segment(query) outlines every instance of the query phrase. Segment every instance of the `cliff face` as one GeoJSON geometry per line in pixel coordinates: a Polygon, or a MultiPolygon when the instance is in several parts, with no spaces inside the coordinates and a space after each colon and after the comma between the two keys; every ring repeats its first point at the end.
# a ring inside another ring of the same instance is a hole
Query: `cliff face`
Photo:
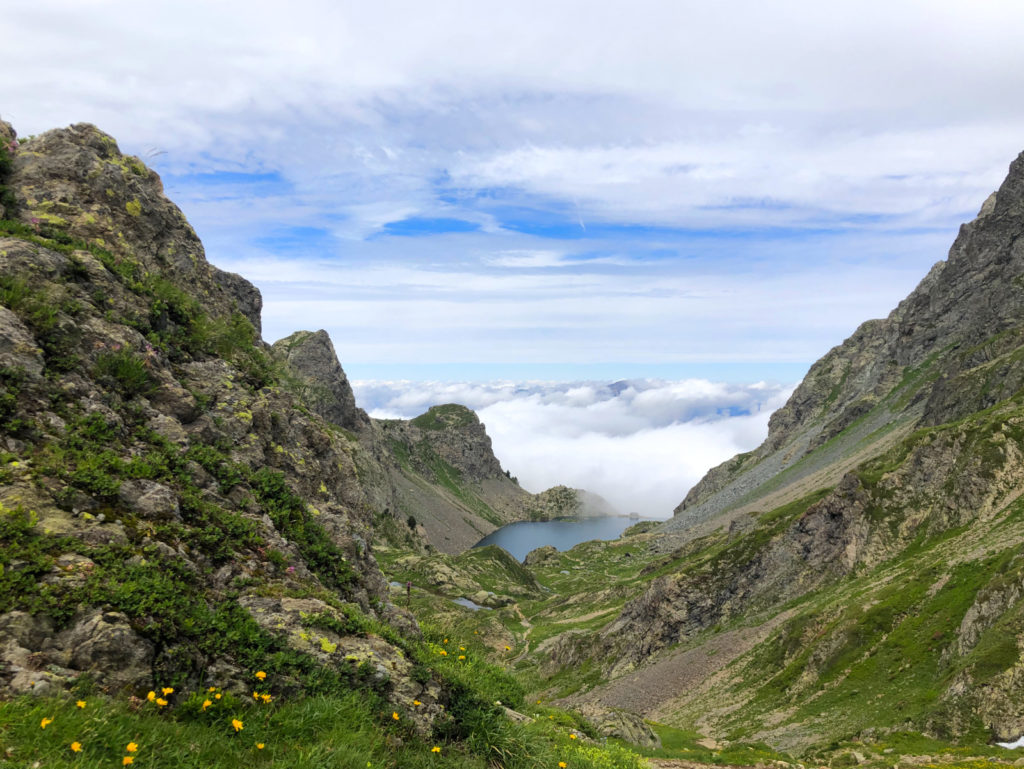
{"type": "Polygon", "coordinates": [[[317,414],[326,421],[352,431],[360,431],[369,426],[369,418],[363,410],[357,407],[352,389],[338,359],[332,343],[326,332],[321,330],[316,332],[300,331],[274,343],[273,348],[302,380],[308,389],[305,393],[306,400],[317,414]]]}

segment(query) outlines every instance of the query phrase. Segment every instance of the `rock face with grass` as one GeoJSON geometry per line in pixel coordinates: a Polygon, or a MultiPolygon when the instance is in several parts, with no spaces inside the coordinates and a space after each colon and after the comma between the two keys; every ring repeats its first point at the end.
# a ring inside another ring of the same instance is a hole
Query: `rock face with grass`
{"type": "MultiPolygon", "coordinates": [[[[1019,241],[1024,227],[1024,153],[1011,164],[1006,181],[982,206],[977,218],[962,227],[945,261],[938,262],[915,290],[886,319],[866,321],[850,338],[816,362],[786,404],[771,416],[767,440],[753,452],[732,459],[713,469],[687,494],[665,531],[679,531],[741,505],[766,491],[765,484],[818,448],[856,431],[863,438],[882,425],[898,420],[905,426],[936,425],[985,409],[1015,394],[1024,383],[1024,368],[1014,353],[1022,345],[1024,301],[1020,292],[1023,255],[1019,241]]],[[[841,472],[841,463],[832,463],[841,472]]]]}
{"type": "Polygon", "coordinates": [[[138,159],[121,154],[113,138],[84,123],[18,143],[10,126],[0,125],[0,192],[5,218],[0,225],[0,693],[55,692],[86,678],[105,691],[142,694],[160,684],[189,689],[211,682],[248,697],[256,670],[266,670],[277,691],[359,689],[389,712],[399,709],[421,735],[451,720],[445,709],[456,692],[425,657],[416,621],[393,604],[372,546],[390,535],[422,549],[395,501],[478,488],[497,479],[518,490],[499,468],[475,414],[459,412],[464,425],[409,427],[403,436],[440,438],[428,459],[426,449],[412,451],[433,474],[416,494],[398,498],[392,479],[403,471],[382,429],[359,409],[326,333],[299,332],[271,348],[259,338],[261,295],[248,281],[213,267],[181,212],[163,194],[159,178],[138,159]]]}
{"type": "Polygon", "coordinates": [[[164,196],[160,177],[137,158],[122,154],[113,138],[87,123],[46,132],[14,151],[8,185],[18,219],[35,229],[96,245],[119,257],[131,258],[144,270],[157,272],[179,285],[190,284],[208,314],[221,317],[238,310],[259,331],[262,300],[256,287],[239,276],[219,270],[206,261],[202,244],[180,210],[164,196]]]}

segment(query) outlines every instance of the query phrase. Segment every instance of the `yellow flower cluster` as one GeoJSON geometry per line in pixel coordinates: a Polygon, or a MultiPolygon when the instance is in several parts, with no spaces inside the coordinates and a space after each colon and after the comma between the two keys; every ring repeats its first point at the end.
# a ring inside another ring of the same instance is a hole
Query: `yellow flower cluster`
{"type": "MultiPolygon", "coordinates": [[[[147,692],[146,701],[162,708],[170,704],[166,698],[174,693],[174,687],[160,687],[147,692]]],[[[123,766],[128,766],[134,763],[136,754],[140,751],[139,743],[130,740],[125,747],[121,762],[123,766]]],[[[201,705],[202,713],[213,706],[215,701],[222,699],[222,693],[214,686],[209,686],[205,694],[211,695],[204,698],[201,705]]],[[[86,747],[81,740],[74,740],[66,748],[75,754],[82,753],[86,747]]],[[[253,692],[253,697],[267,705],[274,700],[270,693],[263,693],[253,692]]],[[[238,718],[233,718],[230,723],[236,734],[244,729],[244,722],[238,718]]],[[[40,729],[44,730],[55,721],[55,717],[43,717],[39,722],[40,729]]],[[[80,710],[84,710],[88,703],[84,700],[76,700],[74,706],[80,710]]],[[[261,682],[266,680],[267,674],[263,671],[258,671],[255,675],[261,682]]],[[[255,750],[264,750],[266,746],[264,742],[254,742],[255,750]]],[[[394,712],[393,717],[398,721],[399,715],[394,712]]],[[[422,704],[416,701],[416,705],[422,704]]]]}

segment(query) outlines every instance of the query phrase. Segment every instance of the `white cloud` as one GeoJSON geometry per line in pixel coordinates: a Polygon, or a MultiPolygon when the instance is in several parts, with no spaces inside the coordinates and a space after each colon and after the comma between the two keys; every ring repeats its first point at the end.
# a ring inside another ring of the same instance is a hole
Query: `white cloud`
{"type": "Polygon", "coordinates": [[[884,314],[943,256],[961,219],[978,209],[1024,141],[1024,48],[1018,44],[1024,5],[1016,1],[905,0],[636,2],[522,0],[514,3],[299,0],[290,3],[96,0],[37,0],[5,9],[0,114],[25,134],[85,119],[112,133],[129,152],[166,151],[153,160],[205,244],[212,262],[254,279],[265,294],[265,333],[273,339],[300,327],[328,328],[344,361],[517,361],[812,360],[867,318],[884,314]],[[459,219],[479,224],[481,231],[416,238],[379,237],[387,224],[410,217],[459,219]],[[274,175],[278,182],[261,195],[241,186],[212,189],[194,178],[215,171],[274,175]],[[288,253],[273,238],[296,227],[324,231],[327,237],[288,253]],[[661,231],[695,230],[691,241],[661,231]]]}
{"type": "Polygon", "coordinates": [[[434,404],[457,402],[474,409],[484,423],[499,461],[530,491],[537,492],[559,483],[598,492],[623,512],[635,511],[655,517],[668,517],[687,491],[709,468],[742,451],[750,450],[765,438],[769,414],[784,403],[792,387],[761,383],[740,385],[692,379],[676,382],[637,380],[613,384],[593,382],[565,383],[522,382],[458,383],[392,381],[353,381],[357,402],[375,416],[385,418],[411,418],[434,404]]]}

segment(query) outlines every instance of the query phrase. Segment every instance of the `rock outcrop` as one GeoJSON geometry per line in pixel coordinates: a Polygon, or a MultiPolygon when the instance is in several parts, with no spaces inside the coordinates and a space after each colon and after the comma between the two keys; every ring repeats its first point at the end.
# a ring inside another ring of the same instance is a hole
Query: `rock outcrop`
{"type": "Polygon", "coordinates": [[[122,155],[115,140],[95,127],[84,123],[43,133],[15,150],[9,183],[18,219],[41,233],[57,234],[100,247],[117,256],[137,261],[145,271],[157,272],[180,286],[190,286],[189,292],[200,300],[206,312],[218,318],[239,310],[259,332],[262,301],[258,289],[240,276],[217,269],[206,261],[203,246],[180,210],[164,196],[160,177],[136,157],[122,155]]]}
{"type": "Polygon", "coordinates": [[[352,389],[338,359],[331,340],[324,330],[313,332],[299,331],[274,343],[273,348],[287,361],[289,365],[304,381],[309,389],[305,397],[316,413],[328,422],[353,431],[361,431],[369,425],[369,418],[363,410],[357,407],[352,389]]]}

